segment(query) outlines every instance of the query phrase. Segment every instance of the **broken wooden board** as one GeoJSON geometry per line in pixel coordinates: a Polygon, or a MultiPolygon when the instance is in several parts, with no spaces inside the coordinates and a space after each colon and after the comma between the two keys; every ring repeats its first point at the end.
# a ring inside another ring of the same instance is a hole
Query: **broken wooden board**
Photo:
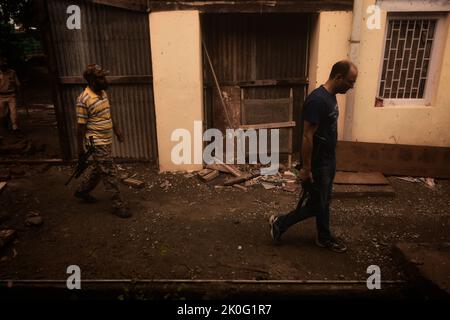
{"type": "Polygon", "coordinates": [[[285,191],[292,192],[296,192],[296,193],[300,191],[300,187],[299,184],[294,182],[295,183],[287,183],[283,186],[283,190],[285,191]]]}
{"type": "Polygon", "coordinates": [[[244,173],[242,172],[234,166],[233,165],[229,165],[224,163],[225,164],[220,164],[224,167],[233,175],[237,177],[239,177],[243,175],[244,173]]]}
{"type": "Polygon", "coordinates": [[[222,165],[220,164],[214,163],[212,164],[208,164],[206,167],[206,169],[212,170],[216,170],[223,173],[230,173],[229,170],[222,165]]]}
{"type": "Polygon", "coordinates": [[[335,184],[333,187],[333,198],[348,198],[371,197],[395,197],[395,191],[392,186],[388,185],[343,185],[335,184]]]}
{"type": "Polygon", "coordinates": [[[247,188],[244,186],[238,184],[234,184],[233,187],[243,191],[247,191],[247,188]]]}
{"type": "Polygon", "coordinates": [[[2,193],[3,189],[6,187],[7,183],[5,182],[0,182],[0,193],[2,193]]]}
{"type": "Polygon", "coordinates": [[[229,179],[224,182],[224,185],[227,186],[232,186],[232,185],[241,183],[254,177],[255,177],[254,175],[247,173],[243,175],[242,176],[229,179]]]}
{"type": "Polygon", "coordinates": [[[143,181],[131,178],[127,178],[121,181],[126,185],[131,186],[135,188],[143,188],[145,184],[143,181]]]}
{"type": "Polygon", "coordinates": [[[337,171],[334,181],[334,184],[340,184],[361,185],[389,185],[389,182],[383,174],[379,172],[349,172],[337,171]]]}
{"type": "Polygon", "coordinates": [[[198,172],[198,175],[201,177],[205,176],[213,171],[214,170],[210,169],[206,168],[208,169],[204,169],[198,172]]]}
{"type": "Polygon", "coordinates": [[[211,171],[211,172],[207,174],[202,176],[202,179],[207,182],[212,180],[218,177],[219,176],[219,172],[218,170],[215,170],[211,171]]]}
{"type": "Polygon", "coordinates": [[[223,163],[213,163],[215,164],[210,164],[205,167],[208,169],[213,170],[217,170],[224,173],[229,173],[237,177],[239,177],[243,175],[243,172],[242,172],[234,166],[223,163]]]}

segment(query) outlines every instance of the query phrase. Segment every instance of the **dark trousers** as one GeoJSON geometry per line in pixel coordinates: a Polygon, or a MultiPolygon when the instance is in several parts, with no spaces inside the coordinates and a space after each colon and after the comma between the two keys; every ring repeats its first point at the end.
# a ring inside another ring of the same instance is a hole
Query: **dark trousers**
{"type": "Polygon", "coordinates": [[[295,210],[292,211],[287,214],[278,217],[277,224],[281,232],[285,232],[291,226],[301,221],[311,217],[316,217],[316,223],[318,238],[321,240],[325,240],[330,239],[331,235],[329,226],[330,212],[329,208],[331,200],[332,190],[336,169],[336,164],[332,162],[332,164],[318,168],[313,168],[312,172],[313,178],[313,182],[309,193],[303,203],[300,198],[300,200],[295,210]]]}

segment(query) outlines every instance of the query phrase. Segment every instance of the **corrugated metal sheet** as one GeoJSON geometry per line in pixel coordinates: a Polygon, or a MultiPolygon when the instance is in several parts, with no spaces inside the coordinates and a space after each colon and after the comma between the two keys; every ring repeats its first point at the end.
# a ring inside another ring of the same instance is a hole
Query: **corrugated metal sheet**
{"type": "MultiPolygon", "coordinates": [[[[86,1],[48,0],[47,3],[57,67],[59,77],[80,77],[87,63],[99,63],[110,71],[110,76],[152,76],[148,16],[144,13],[90,3],[86,1]],[[70,30],[66,27],[67,13],[67,6],[77,4],[81,10],[81,30],[70,30]]],[[[110,85],[108,92],[110,99],[114,121],[122,128],[126,137],[125,144],[114,143],[113,152],[114,157],[155,160],[157,155],[153,91],[151,83],[130,83],[124,82],[110,85]]],[[[68,137],[73,156],[75,145],[75,100],[83,89],[83,85],[65,84],[60,84],[58,92],[60,104],[69,128],[68,137]]]]}
{"type": "Polygon", "coordinates": [[[304,14],[207,14],[202,21],[205,41],[219,81],[244,81],[270,79],[280,79],[306,77],[307,73],[306,67],[308,27],[309,16],[304,14]]]}

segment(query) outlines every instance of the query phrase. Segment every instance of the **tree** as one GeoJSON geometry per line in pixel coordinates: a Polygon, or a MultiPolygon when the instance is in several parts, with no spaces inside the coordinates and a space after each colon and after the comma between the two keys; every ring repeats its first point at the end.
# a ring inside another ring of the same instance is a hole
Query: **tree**
{"type": "Polygon", "coordinates": [[[37,28],[35,27],[36,21],[33,14],[33,5],[35,5],[35,1],[29,0],[0,0],[0,56],[6,57],[10,66],[18,71],[22,71],[27,68],[24,63],[31,52],[33,52],[33,48],[40,48],[39,34],[37,28]]]}
{"type": "Polygon", "coordinates": [[[29,30],[34,27],[33,22],[33,8],[32,0],[0,0],[0,24],[14,24],[19,27],[23,30],[29,30]]]}

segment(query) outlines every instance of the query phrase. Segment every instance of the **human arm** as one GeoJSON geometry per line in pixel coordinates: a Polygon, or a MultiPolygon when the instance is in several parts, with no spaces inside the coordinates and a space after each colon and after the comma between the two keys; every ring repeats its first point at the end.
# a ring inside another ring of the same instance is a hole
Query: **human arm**
{"type": "Polygon", "coordinates": [[[82,124],[78,123],[77,128],[77,137],[78,153],[78,157],[82,157],[81,156],[84,152],[84,140],[86,132],[86,124],[82,124]]]}
{"type": "Polygon", "coordinates": [[[323,103],[321,99],[316,96],[312,95],[307,98],[305,102],[303,113],[303,128],[302,147],[301,151],[302,163],[302,168],[300,171],[300,179],[303,181],[312,180],[312,175],[311,171],[312,165],[312,156],[314,144],[314,136],[319,126],[321,119],[321,115],[323,108],[323,103]]]}
{"type": "Polygon", "coordinates": [[[113,124],[113,129],[114,133],[116,136],[119,142],[122,143],[124,142],[124,136],[122,131],[118,125],[113,121],[112,117],[111,115],[111,120],[113,124]]]}
{"type": "Polygon", "coordinates": [[[83,101],[78,100],[76,105],[77,123],[77,138],[78,156],[80,157],[84,152],[84,141],[86,133],[88,119],[89,115],[87,106],[86,105],[83,101]]]}

